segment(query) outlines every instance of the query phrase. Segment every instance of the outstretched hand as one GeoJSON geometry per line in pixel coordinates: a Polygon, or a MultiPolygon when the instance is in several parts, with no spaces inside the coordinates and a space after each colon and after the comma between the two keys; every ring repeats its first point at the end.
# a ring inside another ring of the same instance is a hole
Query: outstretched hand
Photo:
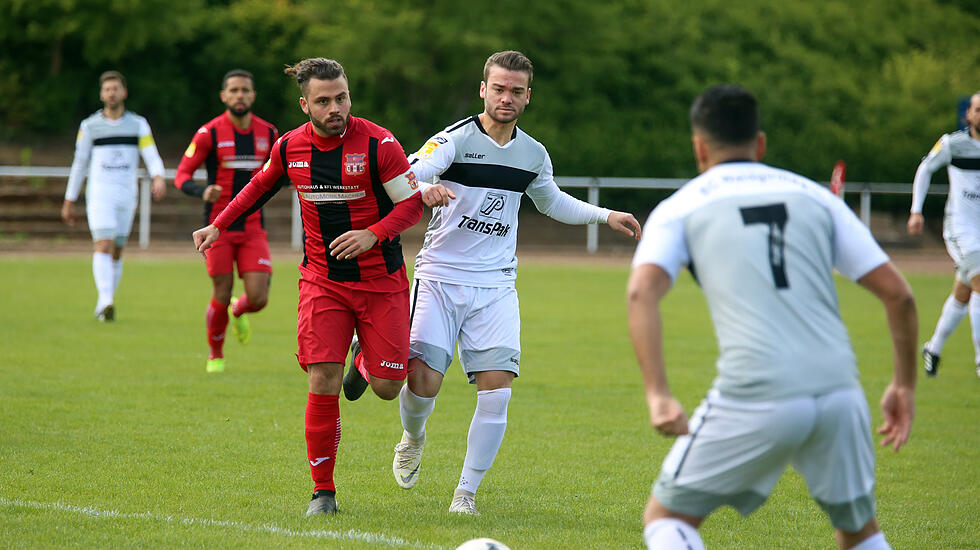
{"type": "Polygon", "coordinates": [[[451,191],[441,184],[436,184],[428,187],[423,191],[422,196],[423,203],[428,207],[443,206],[448,206],[450,200],[456,199],[456,196],[451,191]]]}
{"type": "Polygon", "coordinates": [[[652,395],[648,394],[647,399],[649,409],[651,425],[661,434],[667,436],[675,436],[688,434],[688,419],[681,404],[671,395],[652,395]]]}
{"type": "Polygon", "coordinates": [[[330,255],[343,260],[347,260],[352,259],[373,247],[378,241],[377,236],[371,231],[366,229],[348,231],[339,236],[330,243],[330,255]]]}
{"type": "Polygon", "coordinates": [[[632,237],[639,242],[641,235],[641,226],[632,214],[614,211],[609,214],[607,222],[609,226],[613,229],[621,232],[632,237]]]}
{"type": "Polygon", "coordinates": [[[922,233],[924,225],[924,216],[920,213],[912,213],[909,217],[907,224],[907,230],[910,235],[917,235],[922,233]]]}
{"type": "Polygon", "coordinates": [[[202,255],[205,255],[205,251],[219,238],[220,231],[215,225],[209,225],[194,232],[193,236],[195,247],[202,255]]]}
{"type": "Polygon", "coordinates": [[[914,389],[906,387],[898,386],[893,383],[886,388],[880,404],[884,420],[883,425],[878,429],[878,433],[884,435],[881,445],[886,446],[891,445],[896,452],[908,441],[914,417],[914,389]]]}

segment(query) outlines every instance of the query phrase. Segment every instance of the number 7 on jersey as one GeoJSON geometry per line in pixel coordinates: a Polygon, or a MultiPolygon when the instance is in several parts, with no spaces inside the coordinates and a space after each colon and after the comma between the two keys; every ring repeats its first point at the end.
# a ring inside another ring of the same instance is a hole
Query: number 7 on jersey
{"type": "Polygon", "coordinates": [[[773,276],[775,287],[779,289],[789,288],[785,266],[785,249],[784,230],[788,216],[784,202],[754,207],[746,207],[740,208],[742,218],[744,225],[759,224],[766,224],[769,228],[768,243],[769,261],[773,276]]]}

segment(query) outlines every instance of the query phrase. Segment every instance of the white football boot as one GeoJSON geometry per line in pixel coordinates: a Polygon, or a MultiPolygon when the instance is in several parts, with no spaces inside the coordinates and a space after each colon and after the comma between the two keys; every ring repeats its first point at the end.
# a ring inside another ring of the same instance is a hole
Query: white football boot
{"type": "Polygon", "coordinates": [[[399,486],[405,489],[411,489],[417,483],[422,455],[424,449],[425,439],[424,435],[417,441],[411,439],[406,432],[403,431],[403,435],[400,442],[394,447],[393,472],[395,479],[399,486]]]}

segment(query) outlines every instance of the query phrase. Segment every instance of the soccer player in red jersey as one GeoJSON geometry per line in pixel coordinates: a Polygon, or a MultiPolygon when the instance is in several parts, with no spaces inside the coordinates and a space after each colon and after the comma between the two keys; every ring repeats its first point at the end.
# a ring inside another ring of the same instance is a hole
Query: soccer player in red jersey
{"type": "Polygon", "coordinates": [[[423,208],[417,182],[399,142],[389,131],[365,119],[351,116],[350,92],[343,68],[338,62],[323,58],[302,60],[285,71],[295,78],[301,90],[300,105],[311,121],[285,134],[273,145],[270,160],[214,221],[193,234],[196,247],[204,253],[240,215],[259,207],[280,178],[287,175],[299,193],[305,238],[303,260],[299,267],[298,361],[308,374],[309,390],[305,419],[306,442],[315,490],[306,515],[331,514],[337,511],[333,473],[341,431],[338,397],[342,386],[348,399],[357,399],[368,384],[381,399],[394,400],[405,378],[409,339],[408,283],[398,234],[420,221],[423,208]],[[352,350],[352,363],[346,379],[343,371],[349,345],[352,350]],[[359,338],[352,343],[355,328],[359,338]]]}
{"type": "MultiPolygon", "coordinates": [[[[277,128],[252,113],[251,108],[255,100],[254,78],[247,70],[235,69],[224,75],[220,98],[226,107],[226,111],[199,128],[181,160],[174,183],[186,194],[200,198],[204,201],[205,222],[211,223],[244,187],[269,157],[269,153],[278,136],[277,128]],[[193,181],[193,174],[203,163],[207,166],[208,180],[206,185],[193,181]]],[[[250,340],[251,332],[246,314],[261,310],[267,303],[272,269],[268,244],[261,209],[233,220],[206,255],[206,265],[213,284],[213,292],[206,314],[207,336],[210,350],[206,366],[207,373],[224,371],[223,344],[227,325],[231,316],[236,337],[243,345],[250,340]],[[236,263],[246,292],[232,301],[234,267],[236,263]]],[[[279,190],[277,185],[269,193],[279,190]]]]}

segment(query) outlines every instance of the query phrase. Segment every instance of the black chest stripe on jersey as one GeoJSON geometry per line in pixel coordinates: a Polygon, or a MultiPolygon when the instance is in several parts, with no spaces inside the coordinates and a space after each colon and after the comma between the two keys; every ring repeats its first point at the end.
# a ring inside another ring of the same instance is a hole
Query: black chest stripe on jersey
{"type": "Polygon", "coordinates": [[[980,158],[961,158],[953,158],[951,162],[952,165],[958,168],[968,170],[980,170],[980,158]]]}
{"type": "MultiPolygon", "coordinates": [[[[254,138],[252,133],[243,134],[238,132],[234,132],[235,152],[235,156],[251,156],[255,154],[254,142],[254,138]]],[[[231,197],[233,198],[247,185],[250,180],[252,175],[251,170],[234,170],[232,177],[232,193],[231,197]]],[[[228,227],[228,230],[239,231],[245,231],[246,216],[242,216],[228,227]]],[[[264,219],[262,219],[261,224],[264,228],[264,219]]]]}
{"type": "Polygon", "coordinates": [[[138,146],[138,136],[118,136],[116,137],[109,137],[97,138],[93,140],[93,146],[116,145],[129,145],[138,146]]]}
{"type": "Polygon", "coordinates": [[[507,166],[477,163],[454,163],[442,174],[441,178],[469,187],[476,187],[502,190],[523,193],[532,181],[537,177],[537,173],[507,166]]]}
{"type": "MultiPolygon", "coordinates": [[[[343,260],[336,258],[330,254],[329,246],[332,241],[342,234],[352,229],[351,213],[348,201],[335,201],[315,204],[325,260],[328,267],[328,278],[333,281],[360,281],[360,269],[356,258],[343,260]]],[[[315,189],[321,186],[342,184],[342,146],[323,152],[311,146],[310,167],[311,187],[315,189]]]]}

